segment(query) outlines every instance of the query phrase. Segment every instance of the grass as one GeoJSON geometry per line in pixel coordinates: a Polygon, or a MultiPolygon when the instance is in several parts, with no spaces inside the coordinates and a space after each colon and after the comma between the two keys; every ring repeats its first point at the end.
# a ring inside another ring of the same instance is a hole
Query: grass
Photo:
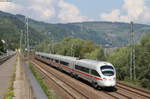
{"type": "Polygon", "coordinates": [[[138,87],[141,87],[139,82],[137,81],[123,81],[125,84],[138,87]]]}
{"type": "Polygon", "coordinates": [[[30,69],[38,82],[45,93],[47,95],[48,99],[56,99],[56,97],[54,97],[52,93],[50,91],[48,86],[44,81],[42,77],[40,75],[35,69],[32,65],[31,63],[29,67],[30,67],[30,69]]]}
{"type": "Polygon", "coordinates": [[[16,73],[16,63],[15,65],[15,69],[10,81],[9,84],[8,93],[7,91],[4,97],[4,99],[13,99],[14,95],[14,88],[13,87],[16,75],[15,71],[16,73]]]}
{"type": "Polygon", "coordinates": [[[126,76],[125,80],[122,81],[123,83],[131,86],[142,87],[140,85],[140,81],[136,80],[132,81],[127,77],[126,76]]]}

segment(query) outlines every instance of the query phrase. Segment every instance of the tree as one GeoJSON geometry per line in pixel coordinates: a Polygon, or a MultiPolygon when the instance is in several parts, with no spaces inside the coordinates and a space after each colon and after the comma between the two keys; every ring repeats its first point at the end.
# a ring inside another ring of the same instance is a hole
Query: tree
{"type": "Polygon", "coordinates": [[[120,80],[124,80],[126,79],[124,78],[129,79],[125,77],[129,77],[129,58],[130,52],[128,47],[122,47],[124,48],[120,48],[118,49],[110,55],[108,56],[107,61],[111,62],[115,67],[117,72],[117,78],[120,80]]]}
{"type": "Polygon", "coordinates": [[[104,60],[104,53],[103,48],[93,43],[92,41],[88,40],[82,40],[78,38],[66,37],[68,38],[66,38],[63,40],[59,42],[51,43],[46,43],[46,41],[37,46],[37,49],[40,51],[44,52],[48,52],[52,53],[57,54],[68,56],[71,56],[83,58],[95,59],[100,60],[104,60]],[[50,50],[55,50],[53,51],[50,50]],[[51,49],[48,49],[49,48],[51,49]]]}
{"type": "Polygon", "coordinates": [[[5,52],[4,49],[4,45],[1,39],[0,40],[0,56],[1,54],[1,53],[5,52]]]}
{"type": "Polygon", "coordinates": [[[104,56],[104,52],[102,48],[100,47],[98,48],[97,48],[89,53],[85,53],[85,58],[87,58],[97,60],[102,60],[100,61],[105,60],[104,56]]]}
{"type": "MultiPolygon", "coordinates": [[[[141,85],[139,86],[141,86],[145,88],[149,88],[150,90],[150,82],[149,84],[150,80],[150,34],[147,35],[143,36],[140,42],[140,44],[136,44],[135,47],[135,56],[136,56],[135,60],[136,64],[135,66],[136,66],[135,70],[136,76],[136,81],[131,81],[129,81],[135,84],[135,82],[136,82],[141,85]]],[[[110,57],[107,57],[107,61],[111,62],[116,68],[117,72],[117,77],[119,80],[123,80],[128,81],[129,77],[129,64],[130,60],[129,62],[130,56],[130,46],[127,47],[119,48],[115,51],[108,56],[110,57]]]]}
{"type": "Polygon", "coordinates": [[[146,34],[148,35],[143,36],[141,40],[140,45],[138,45],[136,56],[138,57],[136,57],[137,63],[136,63],[137,65],[136,70],[137,78],[140,82],[141,86],[146,87],[144,88],[149,88],[150,90],[150,82],[149,84],[150,80],[150,34],[146,34]]]}

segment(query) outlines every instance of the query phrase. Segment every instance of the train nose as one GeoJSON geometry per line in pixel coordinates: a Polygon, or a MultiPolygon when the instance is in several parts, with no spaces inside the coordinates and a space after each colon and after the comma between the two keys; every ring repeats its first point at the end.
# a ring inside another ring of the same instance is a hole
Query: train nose
{"type": "Polygon", "coordinates": [[[112,79],[104,79],[101,81],[101,85],[104,87],[112,87],[116,85],[116,80],[112,79]]]}
{"type": "Polygon", "coordinates": [[[109,87],[115,86],[116,85],[116,81],[112,80],[113,81],[106,81],[104,82],[104,86],[109,87]]]}

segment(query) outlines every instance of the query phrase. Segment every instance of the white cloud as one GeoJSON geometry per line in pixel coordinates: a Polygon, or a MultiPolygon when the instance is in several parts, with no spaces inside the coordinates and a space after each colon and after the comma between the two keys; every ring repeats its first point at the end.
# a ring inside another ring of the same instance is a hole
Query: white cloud
{"type": "Polygon", "coordinates": [[[34,19],[42,21],[46,21],[48,20],[55,15],[55,12],[53,7],[52,6],[52,0],[31,0],[33,1],[29,0],[26,0],[26,2],[29,2],[25,5],[19,3],[7,2],[1,2],[0,5],[0,10],[11,13],[16,14],[22,14],[34,19]]]}
{"type": "Polygon", "coordinates": [[[145,4],[145,0],[124,0],[124,2],[123,9],[127,11],[127,14],[131,19],[136,20],[138,19],[145,9],[146,8],[145,4]]]}
{"type": "Polygon", "coordinates": [[[19,11],[19,9],[22,9],[22,6],[16,4],[11,2],[0,2],[0,10],[4,11],[9,12],[15,13],[19,11]]]}
{"type": "Polygon", "coordinates": [[[31,18],[42,21],[51,22],[51,20],[55,19],[56,21],[60,20],[59,21],[64,23],[69,22],[79,22],[88,20],[89,19],[85,16],[82,16],[80,13],[79,9],[74,5],[70,3],[66,2],[63,0],[22,0],[22,2],[16,0],[16,3],[10,2],[3,3],[5,2],[0,3],[0,10],[7,12],[9,12],[15,14],[22,14],[31,18]]]}
{"type": "Polygon", "coordinates": [[[63,1],[65,0],[59,0],[58,5],[59,9],[60,7],[60,13],[59,11],[58,17],[61,21],[62,22],[79,22],[87,20],[87,17],[85,16],[81,16],[80,13],[79,9],[74,5],[66,2],[63,1]]]}
{"type": "Polygon", "coordinates": [[[117,9],[113,10],[109,13],[104,13],[100,15],[101,20],[110,21],[117,21],[128,22],[133,21],[137,22],[150,23],[150,8],[147,7],[145,3],[145,0],[124,0],[124,5],[123,3],[122,9],[117,9]],[[121,12],[126,12],[124,13],[121,12]]]}
{"type": "Polygon", "coordinates": [[[27,15],[28,16],[29,16],[34,19],[40,20],[43,21],[41,20],[46,21],[51,19],[49,18],[52,18],[55,14],[55,12],[53,8],[49,7],[43,7],[39,5],[32,5],[27,8],[28,12],[26,11],[25,11],[27,15]]]}
{"type": "Polygon", "coordinates": [[[102,14],[101,17],[102,20],[112,21],[113,22],[117,20],[118,20],[120,14],[120,10],[119,9],[115,9],[113,10],[112,11],[112,12],[107,14],[107,13],[102,14]]]}

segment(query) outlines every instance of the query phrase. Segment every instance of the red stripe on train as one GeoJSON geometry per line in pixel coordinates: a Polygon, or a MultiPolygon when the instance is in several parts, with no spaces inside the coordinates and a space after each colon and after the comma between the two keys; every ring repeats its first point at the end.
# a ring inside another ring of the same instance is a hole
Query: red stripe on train
{"type": "Polygon", "coordinates": [[[87,76],[95,78],[97,80],[104,80],[102,78],[93,76],[93,75],[88,74],[75,69],[71,68],[68,67],[68,66],[56,63],[54,63],[52,60],[51,64],[55,64],[56,66],[61,66],[59,65],[63,66],[63,67],[76,72],[83,74],[87,76]]]}

